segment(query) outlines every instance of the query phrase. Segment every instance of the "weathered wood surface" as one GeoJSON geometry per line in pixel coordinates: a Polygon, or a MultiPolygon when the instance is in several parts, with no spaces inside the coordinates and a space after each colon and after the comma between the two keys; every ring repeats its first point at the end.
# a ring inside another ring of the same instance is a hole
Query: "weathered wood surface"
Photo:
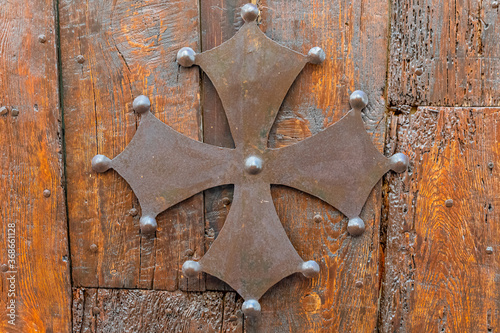
{"type": "MultiPolygon", "coordinates": [[[[279,114],[270,138],[270,147],[279,147],[295,143],[319,132],[341,118],[349,109],[348,100],[350,92],[363,88],[370,96],[370,104],[365,114],[367,129],[372,133],[375,144],[382,150],[384,140],[385,106],[384,92],[386,71],[388,22],[387,18],[388,4],[381,1],[363,1],[361,5],[347,2],[315,4],[311,1],[260,1],[261,27],[269,37],[297,51],[305,53],[313,46],[321,46],[327,54],[327,61],[321,66],[308,65],[292,87],[279,114]]],[[[379,269],[378,226],[380,207],[380,190],[376,190],[367,203],[363,216],[367,223],[367,231],[361,239],[353,239],[346,233],[346,219],[334,209],[319,200],[289,188],[279,187],[273,189],[273,197],[278,213],[293,244],[304,259],[314,259],[320,262],[322,273],[318,279],[309,280],[297,275],[287,278],[271,289],[261,300],[263,311],[261,321],[246,321],[245,328],[246,332],[293,332],[342,331],[371,332],[375,329],[377,318],[377,301],[379,290],[379,269]],[[317,214],[322,215],[326,222],[315,223],[312,218],[317,214]]],[[[217,46],[232,36],[241,24],[238,7],[245,1],[203,1],[201,5],[202,43],[204,51],[217,46]]],[[[208,78],[203,77],[203,90],[204,142],[230,147],[233,143],[222,107],[208,78]]],[[[206,193],[205,202],[208,245],[217,235],[224,221],[232,195],[231,188],[219,188],[206,193]]],[[[224,286],[207,277],[207,288],[224,290],[224,286]]]]}
{"type": "Polygon", "coordinates": [[[143,93],[151,98],[153,114],[176,130],[192,138],[200,139],[199,74],[196,70],[180,68],[175,61],[177,50],[186,45],[198,49],[199,26],[197,1],[166,2],[157,0],[148,2],[99,0],[84,2],[65,0],[59,2],[63,80],[63,99],[66,133],[68,210],[71,244],[73,283],[76,287],[150,288],[172,290],[179,289],[204,290],[204,279],[182,280],[180,269],[186,259],[203,256],[204,249],[203,198],[198,195],[181,203],[158,216],[158,229],[155,239],[141,236],[139,228],[140,211],[137,216],[131,210],[140,209],[137,200],[124,180],[114,171],[98,175],[91,170],[91,158],[98,153],[113,158],[124,149],[134,135],[139,119],[132,109],[133,98],[143,93]]]}
{"type": "Polygon", "coordinates": [[[71,292],[69,272],[67,227],[63,183],[63,167],[61,121],[61,113],[59,105],[56,21],[55,7],[52,0],[28,0],[23,2],[3,1],[0,7],[0,115],[0,216],[2,230],[0,237],[0,332],[69,332],[71,328],[71,292]],[[10,309],[13,300],[15,309],[10,309]]]}
{"type": "Polygon", "coordinates": [[[392,118],[388,150],[409,153],[411,167],[405,177],[389,177],[387,203],[387,251],[383,298],[381,303],[380,332],[495,332],[500,326],[500,289],[498,279],[500,275],[500,216],[498,210],[500,203],[500,108],[483,108],[419,107],[415,113],[405,112],[392,118]]]}
{"type": "Polygon", "coordinates": [[[160,333],[201,332],[205,333],[216,332],[235,333],[242,332],[243,326],[243,317],[240,309],[242,302],[238,300],[234,292],[212,292],[196,293],[141,290],[78,288],[73,290],[73,331],[81,333],[101,332],[112,333],[117,332],[144,333],[155,332],[160,333]]]}
{"type": "Polygon", "coordinates": [[[500,23],[498,1],[468,0],[464,1],[410,0],[393,0],[391,8],[391,28],[388,91],[388,100],[391,105],[479,106],[500,106],[500,61],[498,55],[500,51],[499,35],[500,23]]]}

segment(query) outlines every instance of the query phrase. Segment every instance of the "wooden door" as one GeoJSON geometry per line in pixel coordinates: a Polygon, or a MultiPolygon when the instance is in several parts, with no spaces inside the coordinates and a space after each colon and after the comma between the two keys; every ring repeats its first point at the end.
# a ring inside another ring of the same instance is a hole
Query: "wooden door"
{"type": "Polygon", "coordinates": [[[269,138],[270,147],[288,146],[315,134],[336,122],[348,111],[348,94],[360,88],[369,94],[370,102],[362,116],[375,145],[387,155],[402,151],[410,157],[409,171],[400,175],[388,174],[375,186],[361,216],[368,226],[362,237],[352,239],[346,231],[346,217],[321,200],[289,188],[277,186],[272,189],[274,203],[291,242],[303,258],[315,258],[321,265],[320,277],[310,280],[294,275],[278,283],[261,298],[262,317],[252,321],[241,316],[241,298],[225,284],[207,275],[187,281],[180,270],[184,260],[201,257],[219,233],[232,202],[232,186],[213,188],[180,203],[159,216],[157,238],[141,237],[139,230],[140,207],[128,184],[114,172],[95,174],[91,169],[90,160],[97,152],[114,158],[131,140],[139,123],[131,103],[140,93],[152,98],[154,115],[186,136],[215,145],[231,147],[233,143],[223,109],[211,81],[196,68],[180,68],[175,61],[176,50],[187,45],[198,51],[211,49],[231,37],[242,24],[238,9],[245,1],[211,0],[44,0],[2,1],[0,7],[0,167],[1,267],[0,332],[477,332],[497,332],[500,328],[500,19],[498,1],[377,0],[335,1],[295,0],[257,0],[261,12],[260,27],[272,39],[303,54],[313,46],[322,46],[328,57],[322,66],[307,65],[288,93],[269,138]]]}

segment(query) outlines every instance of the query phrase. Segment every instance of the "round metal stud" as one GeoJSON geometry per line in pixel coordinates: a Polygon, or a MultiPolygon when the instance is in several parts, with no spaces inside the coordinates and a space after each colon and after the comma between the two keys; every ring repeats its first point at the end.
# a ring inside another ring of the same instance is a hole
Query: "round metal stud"
{"type": "Polygon", "coordinates": [[[189,278],[193,278],[197,276],[201,271],[201,266],[198,262],[190,260],[189,260],[185,262],[182,267],[182,271],[185,276],[189,278]]]}
{"type": "Polygon", "coordinates": [[[396,153],[390,157],[391,168],[394,172],[401,173],[407,170],[409,164],[409,160],[407,156],[405,154],[401,153],[396,153]]]}
{"type": "Polygon", "coordinates": [[[262,159],[256,156],[249,156],[245,161],[245,170],[247,173],[255,175],[261,172],[263,167],[263,163],[262,159]]]}
{"type": "Polygon", "coordinates": [[[46,35],[42,34],[38,36],[38,39],[40,43],[44,43],[48,40],[47,39],[46,35]]]}
{"type": "Polygon", "coordinates": [[[368,97],[366,93],[360,90],[355,90],[350,96],[350,104],[353,109],[361,110],[362,109],[368,104],[368,97]]]}
{"type": "Polygon", "coordinates": [[[326,58],[326,55],[323,49],[319,47],[314,47],[310,49],[308,53],[308,62],[314,64],[319,64],[323,62],[326,58]]]}
{"type": "Polygon", "coordinates": [[[244,301],[242,306],[242,310],[245,315],[250,317],[254,317],[260,314],[261,312],[261,307],[258,301],[254,299],[244,301]]]}
{"type": "Polygon", "coordinates": [[[350,235],[354,237],[360,236],[365,230],[365,225],[364,221],[360,218],[359,217],[355,217],[351,219],[350,218],[348,224],[347,229],[350,235]]]}
{"type": "Polygon", "coordinates": [[[244,5],[241,9],[241,16],[245,22],[251,22],[256,20],[259,14],[259,10],[257,6],[253,4],[249,3],[244,5]]]}
{"type": "Polygon", "coordinates": [[[43,196],[47,198],[51,196],[51,191],[49,189],[45,189],[43,192],[43,196]]]}
{"type": "Polygon", "coordinates": [[[196,54],[194,50],[192,48],[188,47],[183,47],[178,51],[177,56],[177,63],[184,67],[191,67],[195,62],[196,54]]]}
{"type": "Polygon", "coordinates": [[[111,163],[112,161],[107,157],[103,155],[98,154],[93,157],[92,162],[92,169],[96,172],[102,173],[110,169],[111,167],[111,163]]]}
{"type": "Polygon", "coordinates": [[[311,260],[309,261],[303,262],[301,265],[301,272],[305,277],[310,278],[316,277],[319,273],[320,272],[320,268],[317,262],[311,260]]]}
{"type": "Polygon", "coordinates": [[[149,235],[150,234],[154,234],[156,231],[157,227],[157,223],[155,218],[147,215],[141,217],[139,222],[140,224],[141,233],[149,235]]]}
{"type": "Polygon", "coordinates": [[[145,95],[141,95],[137,97],[136,97],[133,102],[133,107],[134,111],[140,114],[150,111],[151,103],[148,97],[144,96],[145,95]]]}

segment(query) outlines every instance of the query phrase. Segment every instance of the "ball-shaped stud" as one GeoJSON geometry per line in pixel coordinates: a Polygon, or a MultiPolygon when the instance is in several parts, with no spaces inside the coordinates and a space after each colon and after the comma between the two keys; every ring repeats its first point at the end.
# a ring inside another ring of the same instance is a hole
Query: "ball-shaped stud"
{"type": "Polygon", "coordinates": [[[258,301],[254,299],[245,300],[242,306],[242,310],[245,315],[250,317],[254,317],[260,314],[261,310],[261,307],[258,301]]]}
{"type": "Polygon", "coordinates": [[[323,49],[319,47],[314,47],[310,49],[308,53],[308,62],[314,64],[319,64],[323,62],[326,58],[326,55],[323,49]]]}
{"type": "Polygon", "coordinates": [[[151,216],[147,215],[141,217],[139,222],[140,224],[141,233],[146,235],[150,235],[155,233],[157,229],[157,223],[155,218],[151,216]]]}
{"type": "Polygon", "coordinates": [[[150,102],[149,98],[143,95],[139,95],[141,96],[136,97],[133,102],[133,107],[134,111],[140,114],[142,114],[149,111],[151,106],[151,102],[150,102]]]}
{"type": "Polygon", "coordinates": [[[92,160],[92,169],[96,172],[102,173],[110,169],[111,167],[111,159],[103,155],[95,155],[92,160]]]}
{"type": "Polygon", "coordinates": [[[301,272],[304,276],[308,278],[312,278],[318,276],[319,272],[320,272],[320,268],[317,262],[316,262],[312,260],[304,262],[301,265],[301,272]]]}
{"type": "Polygon", "coordinates": [[[191,67],[195,62],[196,54],[194,50],[192,48],[188,47],[183,47],[178,51],[177,56],[177,63],[184,67],[191,67]]]}
{"type": "Polygon", "coordinates": [[[360,90],[355,90],[350,96],[350,104],[353,109],[360,110],[364,108],[368,103],[368,97],[366,93],[360,90]]]}
{"type": "Polygon", "coordinates": [[[409,160],[407,156],[405,154],[401,153],[397,153],[389,157],[391,170],[395,171],[393,172],[401,173],[407,170],[409,164],[409,160]]]}
{"type": "Polygon", "coordinates": [[[184,263],[182,267],[182,271],[185,276],[189,278],[193,278],[197,276],[201,271],[201,266],[198,262],[190,260],[189,260],[185,262],[184,263]]]}
{"type": "Polygon", "coordinates": [[[249,3],[244,5],[241,9],[241,16],[245,22],[251,22],[256,20],[259,14],[259,10],[257,6],[253,4],[249,3]]]}
{"type": "Polygon", "coordinates": [[[249,174],[255,175],[261,172],[263,168],[263,163],[262,159],[256,156],[249,156],[245,161],[245,171],[249,174]]]}
{"type": "Polygon", "coordinates": [[[347,229],[350,235],[354,237],[360,236],[365,230],[365,225],[364,221],[360,218],[359,217],[355,217],[350,219],[349,220],[347,228],[347,229]]]}

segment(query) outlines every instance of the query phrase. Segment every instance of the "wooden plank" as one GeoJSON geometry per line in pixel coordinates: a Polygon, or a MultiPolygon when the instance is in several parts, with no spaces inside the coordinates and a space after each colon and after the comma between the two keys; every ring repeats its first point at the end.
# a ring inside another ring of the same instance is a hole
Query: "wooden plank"
{"type": "Polygon", "coordinates": [[[243,322],[243,317],[240,310],[242,302],[238,301],[234,292],[213,292],[195,293],[141,290],[93,289],[78,288],[73,291],[75,295],[73,304],[74,320],[73,332],[104,332],[108,333],[119,332],[214,332],[242,332],[243,322]]]}
{"type": "Polygon", "coordinates": [[[0,264],[1,268],[0,297],[0,332],[67,332],[71,330],[71,292],[68,254],[68,242],[63,179],[61,112],[59,104],[57,53],[57,35],[55,5],[52,0],[28,0],[23,2],[4,1],[0,7],[0,115],[0,189],[0,217],[2,229],[0,236],[0,264]]]}
{"type": "MultiPolygon", "coordinates": [[[[327,61],[320,67],[308,65],[294,84],[286,99],[270,138],[270,147],[279,147],[295,143],[320,131],[341,118],[349,110],[348,102],[349,94],[356,89],[364,89],[370,96],[370,105],[364,114],[368,131],[372,134],[375,143],[381,150],[384,142],[385,82],[387,50],[387,3],[382,1],[363,1],[361,5],[345,2],[316,4],[312,1],[260,1],[261,27],[269,37],[297,51],[305,53],[313,46],[322,46],[327,54],[327,61]]],[[[284,280],[270,290],[262,299],[263,314],[260,322],[246,321],[245,331],[272,332],[290,331],[294,332],[339,331],[373,332],[376,325],[379,276],[378,224],[380,207],[380,189],[375,190],[362,214],[367,223],[367,232],[362,238],[353,240],[346,234],[346,219],[334,209],[319,200],[291,189],[280,187],[273,190],[274,201],[281,219],[293,243],[303,258],[319,260],[323,269],[320,278],[310,281],[297,275],[284,280]],[[321,224],[311,222],[315,214],[321,214],[326,220],[321,224]]],[[[237,8],[245,2],[202,1],[201,13],[203,49],[207,50],[218,45],[232,36],[241,23],[237,8]]],[[[203,83],[204,142],[229,147],[233,145],[222,108],[209,81],[205,76],[203,83]]],[[[209,236],[207,246],[217,236],[227,213],[232,194],[231,189],[219,188],[205,193],[206,222],[209,236]]],[[[207,278],[207,288],[222,289],[225,288],[207,278]]]]}
{"type": "Polygon", "coordinates": [[[391,19],[391,32],[388,100],[391,105],[481,106],[500,106],[500,79],[498,74],[500,63],[498,56],[500,49],[498,38],[500,23],[499,9],[493,7],[494,1],[468,0],[464,1],[410,0],[401,1],[396,0],[392,2],[391,19]]]}
{"type": "Polygon", "coordinates": [[[500,203],[500,108],[419,107],[415,113],[408,112],[392,117],[389,150],[408,153],[411,161],[409,172],[403,178],[389,177],[387,203],[387,240],[386,271],[381,309],[381,332],[494,332],[500,325],[500,306],[498,278],[500,274],[500,214],[498,210],[500,203]]]}
{"type": "Polygon", "coordinates": [[[61,22],[61,40],[67,156],[68,205],[74,285],[87,287],[150,288],[173,290],[180,288],[202,290],[204,280],[194,279],[188,284],[181,277],[181,265],[189,257],[202,257],[204,249],[203,201],[201,193],[158,216],[158,231],[155,238],[141,237],[139,229],[139,215],[134,210],[141,208],[127,183],[114,171],[98,175],[91,170],[91,158],[98,153],[112,158],[122,151],[134,135],[139,119],[132,109],[132,99],[141,94],[148,95],[152,102],[153,114],[178,131],[194,139],[200,139],[199,80],[197,70],[179,68],[175,61],[177,50],[184,46],[196,48],[199,35],[198,4],[196,0],[169,2],[154,0],[145,2],[101,0],[78,2],[64,0],[59,2],[61,22]]]}

